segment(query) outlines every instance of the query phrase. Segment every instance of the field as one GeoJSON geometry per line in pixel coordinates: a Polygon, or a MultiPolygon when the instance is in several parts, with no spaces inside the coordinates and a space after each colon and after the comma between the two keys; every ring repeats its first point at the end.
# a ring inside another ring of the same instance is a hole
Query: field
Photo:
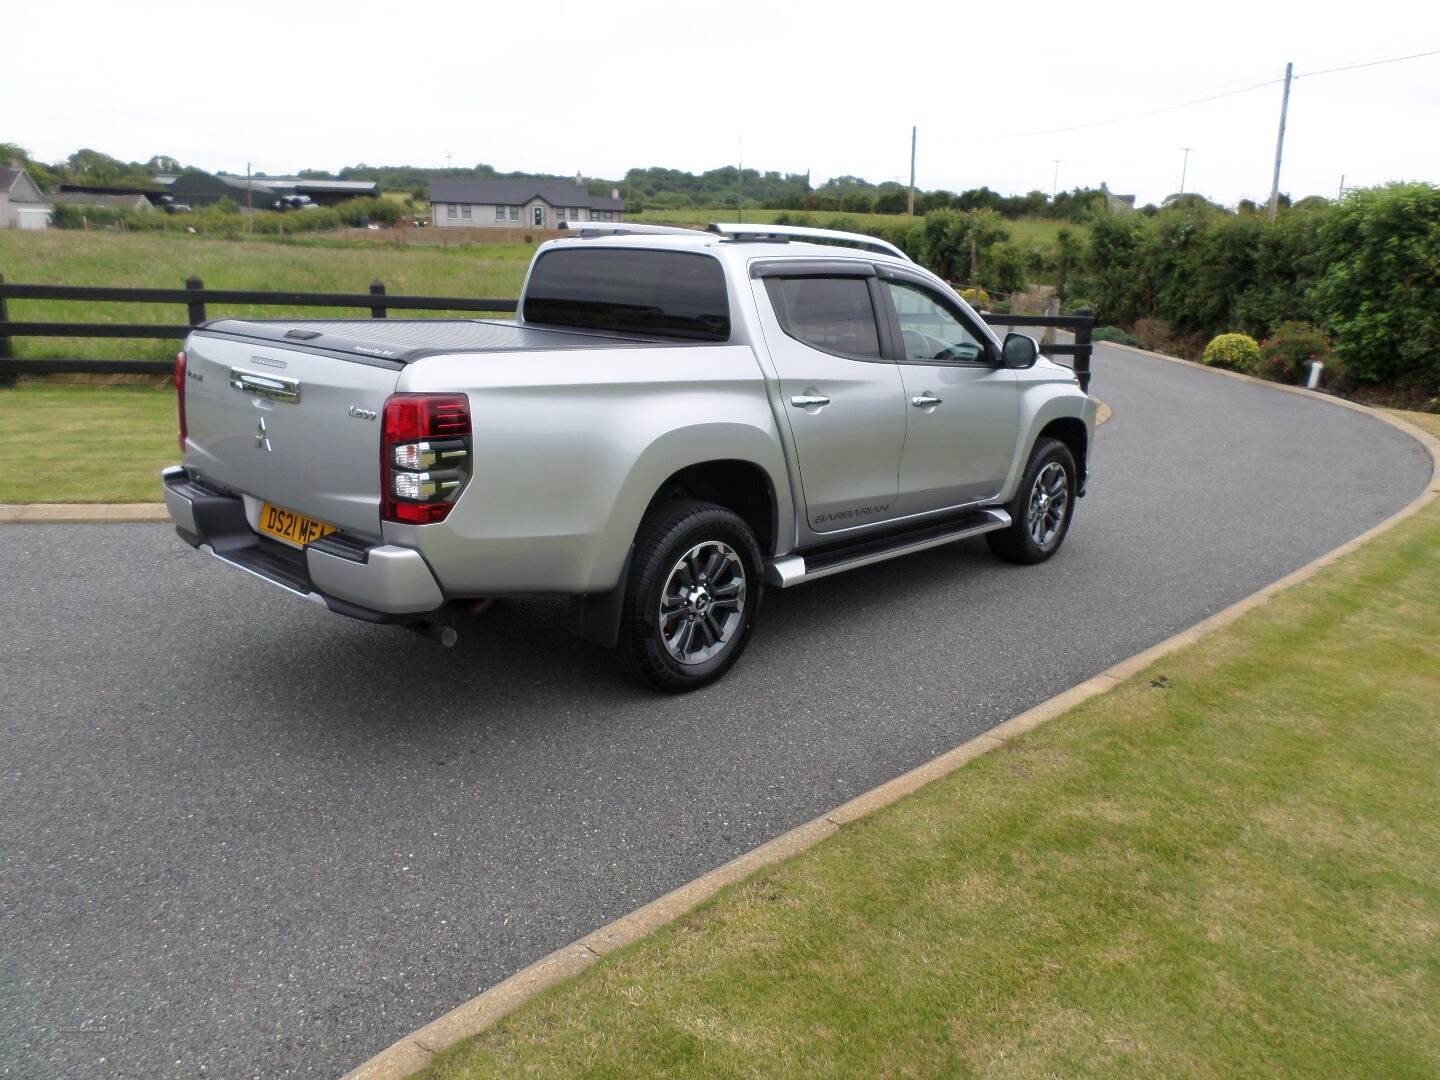
{"type": "Polygon", "coordinates": [[[113,502],[155,502],[160,500],[159,471],[178,460],[176,398],[172,389],[134,386],[87,387],[43,384],[25,384],[13,389],[0,389],[0,503],[113,502]],[[37,451],[37,434],[48,444],[67,446],[67,461],[83,463],[83,467],[63,467],[54,456],[37,451]]]}
{"type": "MultiPolygon", "coordinates": [[[[847,222],[853,229],[877,226],[894,227],[907,219],[902,215],[851,213],[840,211],[795,211],[746,209],[744,213],[745,223],[772,223],[781,213],[793,218],[803,213],[818,227],[833,227],[833,222],[840,221],[842,228],[847,222]]],[[[712,222],[734,222],[736,213],[732,207],[712,210],[650,210],[635,216],[633,220],[650,223],[704,227],[712,222]]],[[[1053,242],[1060,229],[1068,229],[1079,239],[1086,227],[1066,222],[1041,219],[1021,219],[1004,223],[1013,241],[1046,244],[1053,242]]]]}
{"type": "MultiPolygon", "coordinates": [[[[535,246],[522,244],[465,245],[446,249],[390,246],[375,242],[311,236],[286,241],[210,239],[179,233],[51,232],[0,231],[0,272],[8,282],[32,284],[113,285],[178,288],[193,274],[213,288],[315,291],[364,293],[374,279],[383,281],[390,293],[516,298],[535,246]]],[[[184,310],[176,306],[82,303],[58,301],[8,301],[10,319],[19,321],[184,323],[184,310]]],[[[118,339],[15,339],[17,357],[168,359],[177,347],[172,342],[118,339]]],[[[360,311],[211,305],[208,315],[355,317],[360,311]]],[[[443,317],[443,311],[412,314],[443,317]]]]}

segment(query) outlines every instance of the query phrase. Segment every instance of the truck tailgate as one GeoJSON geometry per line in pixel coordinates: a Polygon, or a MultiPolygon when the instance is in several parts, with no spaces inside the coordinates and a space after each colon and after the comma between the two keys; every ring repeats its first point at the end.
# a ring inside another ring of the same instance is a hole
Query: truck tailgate
{"type": "Polygon", "coordinates": [[[384,403],[398,382],[401,364],[208,334],[201,330],[188,339],[185,392],[188,438],[183,462],[192,473],[249,497],[246,510],[253,528],[258,523],[261,502],[305,515],[362,537],[380,539],[380,421],[384,403]]]}

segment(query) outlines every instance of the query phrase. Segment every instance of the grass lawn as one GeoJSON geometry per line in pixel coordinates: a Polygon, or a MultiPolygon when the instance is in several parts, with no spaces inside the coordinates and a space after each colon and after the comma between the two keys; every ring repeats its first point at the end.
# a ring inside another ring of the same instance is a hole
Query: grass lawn
{"type": "MultiPolygon", "coordinates": [[[[744,213],[746,223],[772,223],[781,213],[793,218],[802,214],[809,217],[817,227],[825,227],[840,219],[854,227],[862,228],[876,225],[893,226],[903,221],[903,215],[852,213],[841,211],[795,211],[747,209],[744,213]]],[[[1067,228],[1080,240],[1086,226],[1044,219],[1022,219],[1003,222],[1012,240],[1047,244],[1053,242],[1060,229],[1067,228]]],[[[635,216],[634,221],[704,227],[712,222],[731,222],[735,220],[735,209],[713,210],[651,210],[635,216]]]]}
{"type": "Polygon", "coordinates": [[[1224,1076],[1429,1077],[1440,1075],[1440,559],[1440,503],[1314,578],[1119,687],[792,859],[726,890],[699,910],[542,995],[487,1033],[436,1058],[425,1077],[595,1077],[1224,1076]]]}
{"type": "Polygon", "coordinates": [[[159,470],[179,460],[175,395],[172,389],[128,386],[100,387],[23,383],[17,388],[0,390],[0,503],[107,502],[160,502],[159,470]],[[64,447],[63,456],[45,452],[52,447],[64,447]]]}
{"type": "MultiPolygon", "coordinates": [[[[400,248],[363,241],[344,241],[306,234],[287,241],[202,238],[180,233],[136,233],[61,231],[28,232],[0,230],[0,273],[11,283],[111,285],[178,288],[193,274],[213,288],[315,291],[365,293],[373,280],[382,280],[390,293],[509,298],[517,296],[535,246],[523,244],[400,248]]],[[[8,301],[10,319],[20,321],[184,323],[186,314],[181,306],[83,303],[59,301],[8,301]]],[[[17,357],[168,359],[174,355],[178,342],[116,339],[16,338],[17,357]]],[[[360,311],[211,304],[208,315],[356,317],[360,311]]],[[[407,317],[444,316],[444,312],[412,312],[407,317]]]]}

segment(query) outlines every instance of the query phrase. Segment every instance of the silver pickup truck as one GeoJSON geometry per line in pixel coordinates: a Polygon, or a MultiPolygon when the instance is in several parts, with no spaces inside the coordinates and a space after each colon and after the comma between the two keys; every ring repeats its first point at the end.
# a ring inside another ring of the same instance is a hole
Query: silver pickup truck
{"type": "Polygon", "coordinates": [[[944,282],[872,237],[793,228],[715,225],[710,231],[586,224],[580,236],[542,244],[529,270],[515,320],[214,320],[193,331],[176,361],[183,463],[163,472],[164,496],[180,536],[192,546],[345,616],[407,626],[452,644],[456,622],[441,610],[492,597],[544,593],[570,595],[576,632],[617,650],[628,671],[666,690],[685,691],[717,679],[739,658],[755,626],[765,585],[781,588],[981,534],[1001,558],[1036,564],[1059,550],[1085,487],[1096,405],[1072,370],[1041,357],[1034,338],[1012,333],[1002,341],[944,282]]]}

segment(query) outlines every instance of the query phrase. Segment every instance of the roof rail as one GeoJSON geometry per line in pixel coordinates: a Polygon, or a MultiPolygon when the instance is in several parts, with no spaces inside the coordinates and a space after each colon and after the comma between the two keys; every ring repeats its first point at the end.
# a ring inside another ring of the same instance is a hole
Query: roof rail
{"type": "Polygon", "coordinates": [[[709,226],[709,231],[735,239],[771,239],[806,238],[834,241],[894,256],[909,261],[913,261],[900,249],[891,243],[869,235],[818,228],[783,225],[751,225],[735,223],[714,223],[709,226]]]}
{"type": "Polygon", "coordinates": [[[702,230],[681,227],[624,222],[597,222],[589,221],[575,222],[568,221],[560,223],[559,228],[579,232],[582,237],[611,236],[635,234],[659,234],[704,235],[702,230]]]}

